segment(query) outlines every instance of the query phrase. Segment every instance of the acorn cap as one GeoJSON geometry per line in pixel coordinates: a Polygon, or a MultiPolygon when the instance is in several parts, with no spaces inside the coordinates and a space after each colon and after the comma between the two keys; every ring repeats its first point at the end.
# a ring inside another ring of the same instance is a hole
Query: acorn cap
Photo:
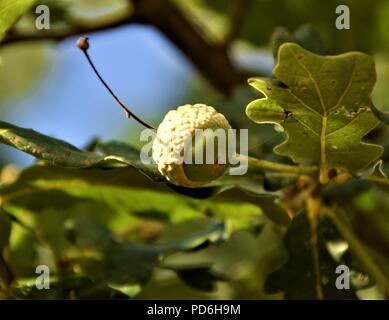
{"type": "MultiPolygon", "coordinates": [[[[215,139],[216,135],[210,134],[208,129],[214,130],[219,129],[227,131],[231,127],[225,117],[213,108],[204,104],[197,104],[193,105],[187,104],[167,113],[158,128],[156,137],[153,142],[152,151],[154,161],[157,163],[159,172],[170,182],[176,185],[187,187],[198,187],[209,183],[224,174],[228,167],[228,163],[219,164],[216,158],[213,164],[206,164],[204,158],[204,164],[191,164],[187,163],[186,152],[191,151],[190,158],[194,159],[194,155],[200,151],[204,152],[205,148],[205,142],[215,139]],[[196,133],[196,129],[202,129],[206,131],[200,136],[196,133]],[[192,142],[192,149],[188,147],[192,142]],[[202,142],[198,146],[198,141],[202,142]],[[195,147],[193,144],[195,140],[195,147]]],[[[215,142],[214,147],[218,145],[215,142]]],[[[216,151],[214,154],[219,155],[216,151]]],[[[227,150],[226,145],[224,150],[227,150]]]]}

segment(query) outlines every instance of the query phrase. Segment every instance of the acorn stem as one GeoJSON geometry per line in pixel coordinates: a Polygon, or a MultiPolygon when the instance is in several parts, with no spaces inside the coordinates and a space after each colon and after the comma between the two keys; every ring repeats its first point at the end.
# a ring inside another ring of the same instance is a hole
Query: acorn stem
{"type": "Polygon", "coordinates": [[[77,46],[84,54],[88,62],[92,68],[94,72],[104,86],[119,105],[125,112],[127,117],[128,118],[132,118],[145,127],[151,129],[155,130],[155,128],[154,128],[138,117],[127,108],[124,104],[116,95],[113,91],[105,81],[98,71],[88,53],[89,46],[90,48],[89,42],[87,37],[80,37],[77,42],[77,46]]]}
{"type": "Polygon", "coordinates": [[[318,169],[316,166],[299,166],[282,164],[278,163],[246,156],[239,154],[238,153],[237,157],[244,161],[248,162],[249,167],[257,169],[273,171],[287,173],[303,175],[311,175],[317,173],[318,169]]]}

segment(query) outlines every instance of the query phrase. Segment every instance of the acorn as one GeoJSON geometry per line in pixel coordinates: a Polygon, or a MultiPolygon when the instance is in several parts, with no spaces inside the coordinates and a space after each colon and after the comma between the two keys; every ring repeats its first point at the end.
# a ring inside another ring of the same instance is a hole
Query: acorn
{"type": "Polygon", "coordinates": [[[205,185],[222,176],[228,168],[228,158],[227,154],[228,136],[228,131],[231,127],[225,117],[213,108],[204,104],[187,104],[170,111],[166,114],[163,120],[158,127],[156,136],[153,143],[152,150],[153,158],[157,165],[160,173],[171,183],[180,186],[193,188],[205,185]],[[224,133],[225,139],[218,139],[220,133],[224,133]],[[213,151],[211,160],[207,154],[209,151],[213,151]],[[213,143],[213,150],[208,149],[213,143]]]}

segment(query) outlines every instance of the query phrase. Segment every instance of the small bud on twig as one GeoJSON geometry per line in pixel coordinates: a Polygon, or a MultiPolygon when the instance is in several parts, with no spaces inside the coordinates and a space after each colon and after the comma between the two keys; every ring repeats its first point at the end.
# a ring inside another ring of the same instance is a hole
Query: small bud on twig
{"type": "Polygon", "coordinates": [[[88,40],[88,38],[86,37],[80,37],[77,41],[77,47],[82,50],[84,51],[88,50],[90,46],[88,40]]]}
{"type": "Polygon", "coordinates": [[[98,71],[88,53],[89,46],[90,48],[89,42],[87,37],[80,37],[77,41],[77,47],[82,51],[86,58],[96,75],[104,86],[116,101],[119,105],[125,112],[128,118],[132,118],[147,128],[156,130],[154,128],[142,120],[130,111],[124,104],[115,94],[105,81],[98,71]]]}

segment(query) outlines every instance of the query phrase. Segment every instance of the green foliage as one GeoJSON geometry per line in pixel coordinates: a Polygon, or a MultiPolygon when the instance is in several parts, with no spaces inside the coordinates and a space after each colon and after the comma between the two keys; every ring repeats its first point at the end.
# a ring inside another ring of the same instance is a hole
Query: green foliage
{"type": "MultiPolygon", "coordinates": [[[[251,204],[242,202],[236,203],[224,201],[200,201],[172,194],[163,184],[159,185],[130,167],[105,170],[98,168],[85,170],[79,169],[66,169],[38,165],[23,171],[18,180],[12,184],[4,185],[1,190],[3,207],[10,211],[14,218],[13,236],[11,240],[9,263],[16,277],[33,277],[35,261],[43,261],[57,271],[58,277],[55,285],[58,290],[53,297],[60,298],[68,298],[71,291],[75,291],[78,297],[98,297],[117,296],[117,291],[128,296],[136,295],[149,278],[155,267],[164,267],[160,262],[165,253],[192,251],[225,241],[235,230],[249,230],[257,232],[263,222],[261,209],[251,204]],[[143,245],[138,241],[144,239],[160,238],[156,245],[143,245]],[[174,228],[167,228],[161,238],[159,235],[167,224],[173,224],[174,228]],[[69,288],[69,280],[78,284],[69,288]]],[[[51,293],[44,297],[35,289],[35,283],[22,282],[17,285],[13,294],[19,297],[31,297],[52,298],[51,293]]],[[[202,290],[215,288],[211,283],[218,279],[209,268],[205,269],[193,268],[193,278],[203,278],[202,290]]],[[[187,283],[191,284],[191,268],[182,271],[180,267],[177,272],[187,283]]]]}
{"type": "MultiPolygon", "coordinates": [[[[300,214],[290,222],[290,212],[286,213],[278,199],[276,191],[298,183],[299,179],[295,175],[275,176],[267,173],[268,169],[300,171],[290,166],[274,165],[269,162],[254,161],[257,165],[265,162],[265,167],[251,167],[247,176],[233,179],[226,177],[202,188],[184,188],[169,184],[157,170],[154,164],[146,165],[140,161],[139,151],[121,142],[98,143],[89,151],[81,150],[66,142],[26,129],[1,122],[0,138],[2,142],[35,156],[44,162],[23,170],[15,182],[1,186],[2,207],[7,211],[1,225],[5,231],[1,242],[4,248],[9,246],[10,253],[7,259],[2,258],[2,279],[9,281],[8,264],[17,280],[10,294],[15,297],[32,298],[134,297],[140,292],[156,268],[174,271],[183,282],[201,291],[213,291],[217,281],[226,280],[225,276],[214,271],[210,265],[176,265],[163,262],[165,257],[175,252],[186,252],[225,242],[234,231],[245,230],[258,234],[264,225],[263,212],[275,223],[289,227],[284,240],[288,256],[284,265],[268,277],[267,288],[272,293],[283,291],[285,298],[356,298],[356,289],[365,288],[355,284],[354,291],[340,291],[335,286],[337,261],[328,250],[328,230],[334,230],[328,219],[317,224],[314,212],[300,214]],[[30,261],[43,261],[57,271],[53,289],[48,296],[38,292],[29,278],[34,275],[34,264],[30,261]],[[240,201],[213,201],[204,199],[229,191],[233,186],[245,192],[239,196],[240,201]],[[12,218],[16,234],[10,234],[11,223],[8,217],[12,218]],[[170,189],[192,198],[171,194],[170,189]],[[152,241],[148,245],[141,241],[152,241]]],[[[340,57],[319,57],[294,44],[282,44],[278,53],[280,59],[274,73],[283,83],[265,79],[251,80],[251,84],[266,96],[249,104],[247,112],[251,119],[259,123],[272,123],[284,127],[289,139],[275,149],[278,153],[289,156],[297,162],[317,162],[327,178],[331,169],[356,171],[365,167],[382,153],[381,147],[362,143],[360,139],[378,123],[368,106],[370,93],[374,82],[374,70],[369,57],[359,53],[346,54],[340,57]],[[366,156],[349,158],[338,154],[347,152],[366,156]],[[336,141],[327,137],[335,132],[341,133],[336,141]],[[300,144],[302,133],[310,148],[300,144]],[[330,81],[335,81],[339,86],[328,90],[330,81]],[[288,71],[294,68],[298,77],[291,77],[288,71]],[[318,76],[319,70],[325,70],[325,76],[318,76]],[[345,134],[351,128],[356,135],[345,134]],[[357,76],[364,72],[364,78],[357,76]]],[[[377,265],[375,252],[372,256],[347,232],[341,234],[356,247],[363,264],[379,284],[387,285],[386,276],[377,265]]],[[[364,173],[371,181],[387,180],[379,161],[371,170],[364,173]]],[[[339,230],[346,230],[341,222],[330,214],[339,230]]]]}
{"type": "MultiPolygon", "coordinates": [[[[262,213],[260,209],[252,205],[242,202],[237,204],[225,202],[201,201],[179,196],[166,192],[168,189],[162,185],[158,186],[130,168],[124,168],[112,170],[70,170],[44,166],[35,166],[23,171],[20,177],[15,183],[3,186],[1,190],[4,206],[18,207],[27,209],[38,214],[40,210],[47,208],[63,211],[66,219],[68,209],[63,205],[70,199],[69,206],[75,206],[80,202],[87,205],[90,200],[90,205],[101,205],[102,211],[112,212],[112,220],[109,224],[124,228],[129,224],[135,224],[136,218],[150,218],[177,223],[189,219],[203,217],[207,215],[217,219],[229,219],[233,230],[240,229],[248,229],[255,225],[255,221],[262,213]],[[239,215],[232,209],[241,207],[239,215]],[[35,202],[38,194],[41,200],[40,204],[35,202]]],[[[110,215],[106,214],[104,220],[108,222],[110,215]]]]}
{"type": "Polygon", "coordinates": [[[5,259],[4,254],[6,250],[9,245],[9,240],[11,233],[11,221],[7,213],[0,207],[0,288],[4,287],[8,287],[12,281],[12,276],[10,273],[9,268],[5,259]]]}
{"type": "Polygon", "coordinates": [[[9,239],[11,231],[11,222],[6,212],[1,209],[0,210],[0,254],[1,256],[3,249],[7,247],[9,243],[9,239]]]}
{"type": "Polygon", "coordinates": [[[313,245],[312,240],[310,223],[306,213],[302,213],[294,219],[285,237],[285,247],[288,252],[288,260],[282,267],[274,272],[267,280],[267,291],[272,292],[283,291],[285,295],[285,299],[312,299],[316,298],[335,299],[356,299],[354,287],[352,290],[340,290],[336,288],[335,283],[338,276],[334,271],[339,264],[330,254],[326,247],[326,242],[334,231],[332,225],[326,220],[320,221],[317,229],[319,242],[318,245],[318,257],[320,260],[320,278],[316,279],[314,262],[312,258],[313,245]]]}
{"type": "MultiPolygon", "coordinates": [[[[134,167],[155,182],[162,182],[175,191],[194,198],[204,199],[212,196],[234,187],[259,195],[265,195],[268,193],[264,188],[260,188],[255,184],[253,188],[253,179],[248,175],[242,178],[230,179],[228,177],[219,181],[200,188],[189,188],[178,186],[168,183],[166,179],[158,172],[156,164],[144,164],[140,158],[140,152],[131,146],[121,142],[113,141],[105,143],[98,143],[96,152],[81,150],[70,144],[61,140],[41,134],[31,129],[22,128],[0,121],[0,142],[12,146],[52,165],[70,169],[81,168],[98,168],[105,169],[129,166],[134,167]]],[[[259,173],[257,169],[251,173],[255,181],[265,179],[263,173],[259,173]]]]}
{"type": "MultiPolygon", "coordinates": [[[[384,9],[376,24],[373,12],[388,6],[381,0],[375,2],[371,11],[371,3],[345,1],[353,13],[352,30],[334,33],[333,20],[336,1],[238,1],[174,0],[180,10],[173,12],[189,30],[179,30],[178,41],[190,59],[201,51],[200,60],[208,58],[206,50],[235,54],[235,43],[251,53],[254,45],[263,45],[270,39],[276,64],[273,78],[253,78],[248,81],[263,96],[258,100],[247,88],[235,93],[234,97],[215,104],[235,128],[250,128],[248,167],[247,175],[236,177],[225,175],[200,188],[188,188],[170,184],[158,171],[155,164],[142,164],[139,150],[120,141],[98,142],[83,150],[69,143],[37,132],[0,121],[0,142],[31,155],[39,161],[16,174],[5,166],[0,172],[0,298],[42,299],[127,298],[257,298],[322,299],[389,298],[389,271],[388,134],[388,115],[384,107],[386,55],[370,56],[360,52],[350,52],[335,56],[324,55],[358,49],[387,48],[376,39],[386,39],[384,9]],[[50,290],[37,290],[35,269],[40,263],[51,267],[50,290]],[[351,290],[339,290],[336,286],[338,265],[346,265],[351,271],[351,290]],[[201,50],[185,46],[184,33],[189,31],[201,50]],[[378,88],[371,97],[376,80],[375,60],[378,73],[378,88]],[[248,122],[242,109],[247,104],[246,114],[254,123],[248,122]],[[378,37],[369,31],[382,28],[378,37]]],[[[137,4],[119,0],[111,1],[92,0],[69,3],[52,0],[41,2],[50,6],[54,34],[73,30],[71,26],[87,30],[115,23],[135,12],[144,20],[149,12],[136,12],[137,4]]],[[[20,94],[42,70],[41,52],[23,45],[1,49],[5,64],[3,82],[13,75],[14,79],[1,86],[0,99],[20,94]],[[20,61],[35,62],[27,69],[20,61]]],[[[0,42],[15,23],[34,4],[32,0],[3,0],[0,4],[0,42]]],[[[177,37],[171,23],[165,24],[162,16],[155,24],[173,40],[177,37]]],[[[32,25],[34,13],[31,9],[23,23],[32,25]]],[[[200,92],[201,99],[209,101],[210,92],[200,92]]],[[[32,34],[39,37],[40,30],[32,34]]]]}
{"type": "MultiPolygon", "coordinates": [[[[313,0],[292,0],[260,1],[256,0],[240,1],[241,7],[237,6],[235,0],[197,0],[194,2],[202,4],[203,8],[219,14],[223,13],[229,17],[236,10],[241,10],[245,12],[245,19],[240,32],[240,38],[262,47],[268,43],[270,34],[279,26],[284,26],[293,31],[303,24],[311,23],[322,37],[326,44],[325,48],[331,52],[339,53],[356,49],[366,51],[375,48],[387,48],[387,30],[385,22],[388,13],[386,0],[376,0],[372,2],[345,0],[341,3],[336,0],[319,1],[313,0]],[[352,13],[352,28],[344,32],[340,32],[333,26],[336,18],[335,9],[339,4],[347,5],[352,13]],[[377,13],[382,23],[377,24],[377,13]]],[[[214,21],[209,19],[210,24],[214,21]]]]}
{"type": "Polygon", "coordinates": [[[0,103],[12,101],[12,99],[23,97],[30,93],[32,89],[36,88],[49,68],[52,62],[49,48],[45,44],[36,43],[21,43],[3,47],[1,48],[0,53],[3,62],[0,66],[0,83],[2,84],[0,87],[0,103]],[[13,77],[9,77],[11,73],[13,77]]]}
{"type": "MultiPolygon", "coordinates": [[[[165,253],[175,251],[186,251],[195,250],[197,245],[201,245],[210,239],[217,240],[218,232],[223,233],[223,225],[208,223],[211,228],[199,231],[189,237],[184,239],[185,245],[172,243],[158,246],[145,245],[137,244],[127,240],[115,240],[114,235],[102,224],[86,219],[81,218],[74,220],[68,220],[65,226],[66,236],[71,244],[76,246],[78,252],[66,251],[70,256],[66,257],[66,265],[62,266],[57,280],[54,284],[57,291],[55,296],[48,296],[52,298],[68,298],[71,290],[73,296],[79,298],[113,296],[120,297],[119,293],[131,297],[137,294],[150,277],[154,268],[159,266],[166,268],[160,263],[165,253]],[[189,241],[194,238],[198,238],[197,242],[189,241]]],[[[203,290],[212,291],[213,287],[204,287],[208,282],[223,279],[219,277],[213,277],[209,267],[205,269],[196,268],[185,270],[181,268],[172,269],[178,273],[186,279],[190,279],[194,276],[202,278],[207,277],[203,280],[203,290]]],[[[12,290],[16,297],[36,297],[35,283],[22,281],[12,290]]]]}
{"type": "Polygon", "coordinates": [[[19,128],[4,122],[0,122],[1,134],[1,142],[15,147],[38,158],[49,162],[55,165],[72,168],[83,168],[98,164],[104,160],[104,158],[91,153],[80,150],[70,144],[63,141],[51,138],[34,131],[35,130],[19,128]]]}
{"type": "Polygon", "coordinates": [[[35,1],[36,0],[2,0],[0,4],[0,42],[4,38],[5,34],[9,28],[13,25],[22,14],[26,12],[35,1]]]}
{"type": "Polygon", "coordinates": [[[275,152],[290,157],[297,163],[313,161],[320,166],[321,181],[328,181],[328,171],[333,170],[346,170],[354,172],[364,168],[381,155],[383,150],[380,146],[363,143],[361,139],[379,123],[370,108],[370,95],[373,89],[375,78],[374,62],[372,58],[362,53],[347,53],[342,55],[330,57],[322,57],[311,53],[292,43],[288,43],[281,46],[278,53],[278,61],[273,73],[281,83],[268,79],[252,79],[248,82],[262,93],[265,97],[249,104],[246,111],[249,118],[258,123],[273,123],[284,128],[287,136],[286,140],[280,145],[275,148],[275,152]]]}
{"type": "Polygon", "coordinates": [[[376,117],[384,123],[388,125],[389,125],[389,113],[384,111],[381,111],[378,109],[372,104],[371,103],[371,108],[376,117]]]}

